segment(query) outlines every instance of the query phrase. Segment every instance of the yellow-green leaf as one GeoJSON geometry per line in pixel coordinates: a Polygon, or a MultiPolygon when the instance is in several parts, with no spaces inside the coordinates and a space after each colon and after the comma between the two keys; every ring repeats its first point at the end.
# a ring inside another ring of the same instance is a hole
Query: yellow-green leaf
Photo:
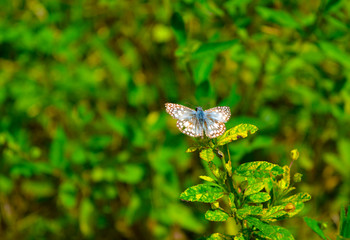
{"type": "Polygon", "coordinates": [[[229,193],[229,204],[231,211],[233,211],[237,208],[236,207],[234,200],[235,198],[233,193],[229,193]]]}
{"type": "Polygon", "coordinates": [[[246,196],[254,194],[259,192],[263,189],[265,185],[264,182],[259,182],[248,186],[244,192],[244,196],[246,196]]]}
{"type": "Polygon", "coordinates": [[[202,178],[200,179],[210,182],[215,183],[215,180],[208,176],[201,176],[198,178],[202,178]]]}
{"type": "Polygon", "coordinates": [[[188,153],[197,151],[199,148],[200,147],[194,146],[190,147],[185,151],[188,153]]]}
{"type": "Polygon", "coordinates": [[[214,158],[214,153],[212,149],[211,148],[207,148],[207,149],[202,150],[199,155],[201,156],[199,157],[208,162],[213,160],[214,158]]]}
{"type": "Polygon", "coordinates": [[[213,210],[216,209],[220,208],[220,206],[219,201],[214,201],[216,202],[210,203],[211,207],[213,210]]]}
{"type": "Polygon", "coordinates": [[[227,213],[220,210],[208,210],[205,215],[205,218],[210,221],[226,221],[229,217],[229,215],[227,213]]]}
{"type": "Polygon", "coordinates": [[[242,218],[246,217],[244,216],[253,215],[261,215],[263,211],[262,205],[260,204],[261,205],[253,206],[245,206],[245,207],[238,210],[237,212],[238,216],[240,216],[242,218]]]}
{"type": "Polygon", "coordinates": [[[251,201],[255,203],[260,203],[265,202],[271,199],[271,197],[268,193],[264,192],[260,192],[249,196],[250,201],[251,201]]]}
{"type": "Polygon", "coordinates": [[[201,202],[210,203],[214,202],[222,197],[223,197],[224,193],[222,189],[218,187],[206,184],[198,184],[200,185],[193,186],[187,189],[180,195],[180,199],[186,201],[194,201],[201,202]]]}
{"type": "Polygon", "coordinates": [[[278,165],[263,161],[256,161],[254,162],[250,162],[242,164],[236,169],[235,173],[238,175],[247,177],[264,178],[274,177],[283,174],[284,172],[283,168],[279,166],[278,165]]]}
{"type": "Polygon", "coordinates": [[[248,135],[248,133],[253,134],[259,129],[255,126],[250,124],[240,124],[228,130],[222,135],[217,138],[217,146],[225,145],[226,144],[230,142],[234,141],[238,139],[247,137],[248,135]]]}
{"type": "Polygon", "coordinates": [[[288,188],[290,184],[290,168],[288,166],[284,166],[283,169],[284,170],[283,177],[278,183],[279,187],[284,190],[288,188]]]}
{"type": "Polygon", "coordinates": [[[230,159],[226,164],[225,162],[225,167],[230,177],[232,177],[232,164],[230,159]]]}
{"type": "Polygon", "coordinates": [[[290,218],[298,214],[304,207],[304,203],[302,202],[293,202],[294,207],[295,207],[294,211],[288,211],[287,213],[289,218],[290,218]]]}
{"type": "Polygon", "coordinates": [[[261,219],[267,222],[272,222],[276,221],[276,218],[280,217],[286,214],[286,212],[284,210],[286,204],[282,204],[284,205],[280,205],[272,207],[268,208],[261,219]]]}
{"type": "Polygon", "coordinates": [[[211,161],[207,163],[209,164],[208,165],[211,171],[216,178],[220,179],[221,177],[221,172],[219,168],[217,168],[217,166],[211,161]]]}
{"type": "MultiPolygon", "coordinates": [[[[219,233],[215,233],[213,234],[209,237],[206,238],[206,240],[232,240],[232,237],[228,235],[226,235],[219,233]]],[[[241,239],[237,239],[240,240],[244,240],[244,238],[239,238],[241,239]]]]}
{"type": "Polygon", "coordinates": [[[282,203],[297,202],[305,202],[310,200],[311,198],[311,196],[307,193],[303,192],[305,193],[300,193],[296,194],[284,199],[281,201],[282,203]]]}

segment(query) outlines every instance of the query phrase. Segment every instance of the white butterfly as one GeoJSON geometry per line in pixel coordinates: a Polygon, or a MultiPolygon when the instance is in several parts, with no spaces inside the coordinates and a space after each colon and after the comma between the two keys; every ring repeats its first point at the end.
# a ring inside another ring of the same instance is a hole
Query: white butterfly
{"type": "Polygon", "coordinates": [[[171,103],[166,103],[165,105],[167,113],[169,113],[173,118],[178,119],[177,126],[181,132],[190,136],[195,137],[203,137],[205,131],[205,135],[210,138],[214,138],[219,136],[223,134],[226,129],[225,124],[229,119],[231,115],[230,108],[225,106],[221,107],[221,106],[209,109],[204,111],[201,107],[197,107],[196,110],[191,109],[182,105],[171,103]]]}

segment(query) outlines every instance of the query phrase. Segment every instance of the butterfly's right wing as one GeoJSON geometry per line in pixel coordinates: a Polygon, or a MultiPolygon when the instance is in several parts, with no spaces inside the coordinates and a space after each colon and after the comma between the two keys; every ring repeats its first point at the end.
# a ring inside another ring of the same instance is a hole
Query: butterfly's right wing
{"type": "Polygon", "coordinates": [[[179,104],[169,103],[165,103],[166,110],[173,118],[178,119],[177,124],[177,126],[181,132],[190,136],[195,137],[203,136],[203,129],[196,117],[196,113],[197,112],[192,109],[179,104]]]}
{"type": "Polygon", "coordinates": [[[226,127],[224,123],[219,121],[215,119],[210,118],[206,118],[204,125],[205,134],[210,138],[215,138],[222,135],[226,131],[226,127]]]}
{"type": "Polygon", "coordinates": [[[220,107],[215,107],[204,111],[205,115],[204,129],[206,134],[209,138],[215,138],[222,135],[226,130],[225,121],[226,123],[229,119],[231,115],[230,108],[225,106],[218,106],[220,107]]]}
{"type": "Polygon", "coordinates": [[[207,117],[213,120],[214,120],[225,123],[226,122],[228,121],[231,115],[230,108],[226,106],[218,106],[220,107],[216,107],[205,110],[204,112],[206,116],[207,117]]]}

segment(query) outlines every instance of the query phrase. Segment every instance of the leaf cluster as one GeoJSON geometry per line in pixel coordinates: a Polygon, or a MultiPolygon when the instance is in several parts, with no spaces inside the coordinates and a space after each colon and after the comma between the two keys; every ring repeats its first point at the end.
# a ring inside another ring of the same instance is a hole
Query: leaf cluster
{"type": "MultiPolygon", "coordinates": [[[[214,140],[204,140],[198,146],[190,147],[187,152],[199,151],[199,155],[208,165],[213,177],[207,176],[200,176],[206,183],[196,185],[188,188],[180,195],[180,199],[184,201],[210,203],[211,208],[205,213],[205,218],[210,221],[221,222],[227,221],[230,217],[234,219],[236,223],[240,228],[240,232],[234,236],[229,236],[218,233],[213,234],[206,239],[250,239],[254,237],[261,239],[270,239],[274,240],[287,239],[294,239],[289,231],[279,226],[273,225],[271,223],[284,219],[290,218],[298,214],[304,208],[304,202],[309,201],[312,197],[307,193],[290,194],[296,188],[291,185],[290,167],[286,166],[282,167],[275,164],[263,161],[255,161],[242,164],[235,169],[232,168],[229,152],[225,155],[220,149],[225,145],[238,139],[247,137],[249,133],[252,134],[258,130],[256,126],[249,124],[241,124],[228,130],[221,136],[214,140]],[[221,168],[214,163],[215,155],[222,160],[222,164],[221,168]]],[[[292,153],[298,152],[294,149],[292,153]]]]}

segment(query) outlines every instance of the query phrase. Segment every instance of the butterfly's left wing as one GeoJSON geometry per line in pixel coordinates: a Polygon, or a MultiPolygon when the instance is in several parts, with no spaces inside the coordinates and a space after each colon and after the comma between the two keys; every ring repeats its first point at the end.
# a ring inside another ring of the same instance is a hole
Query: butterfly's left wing
{"type": "Polygon", "coordinates": [[[226,127],[224,123],[228,121],[231,115],[229,107],[215,107],[204,111],[205,115],[204,129],[206,134],[209,138],[214,138],[220,136],[226,131],[226,127]]]}

